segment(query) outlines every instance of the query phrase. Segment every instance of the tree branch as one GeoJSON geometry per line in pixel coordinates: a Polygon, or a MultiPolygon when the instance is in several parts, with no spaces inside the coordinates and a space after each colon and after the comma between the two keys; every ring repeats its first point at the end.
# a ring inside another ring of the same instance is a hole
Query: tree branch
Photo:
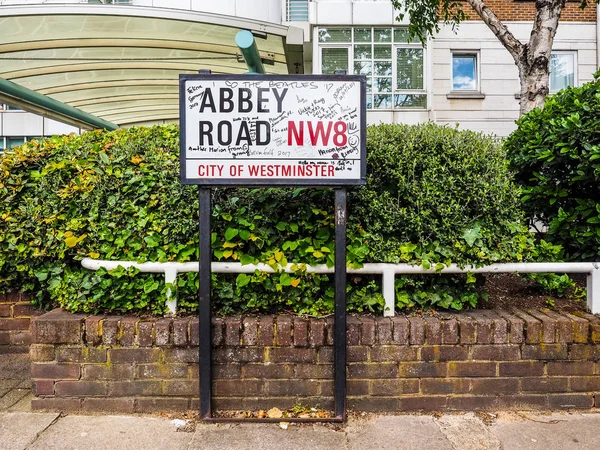
{"type": "Polygon", "coordinates": [[[484,4],[482,0],[467,0],[468,3],[490,29],[512,56],[516,63],[518,63],[525,47],[508,29],[498,18],[489,7],[484,4]]]}

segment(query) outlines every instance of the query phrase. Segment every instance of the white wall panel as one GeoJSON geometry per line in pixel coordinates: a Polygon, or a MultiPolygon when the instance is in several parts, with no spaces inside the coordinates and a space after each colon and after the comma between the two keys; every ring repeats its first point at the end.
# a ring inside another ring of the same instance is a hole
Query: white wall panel
{"type": "Polygon", "coordinates": [[[5,112],[3,119],[4,129],[3,131],[5,136],[41,136],[43,133],[43,118],[37,115],[20,111],[15,112],[5,112]]]}

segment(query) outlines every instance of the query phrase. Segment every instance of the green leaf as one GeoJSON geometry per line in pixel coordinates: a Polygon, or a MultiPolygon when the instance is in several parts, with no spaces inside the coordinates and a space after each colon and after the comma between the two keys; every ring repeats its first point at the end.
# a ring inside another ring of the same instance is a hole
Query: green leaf
{"type": "Polygon", "coordinates": [[[282,286],[290,286],[293,280],[293,278],[287,273],[285,272],[281,274],[279,282],[282,286]]]}
{"type": "Polygon", "coordinates": [[[239,231],[238,229],[232,228],[228,228],[225,232],[225,238],[227,241],[231,241],[232,239],[238,235],[239,231]]]}
{"type": "Polygon", "coordinates": [[[284,231],[286,227],[286,224],[283,222],[279,222],[275,225],[275,229],[276,228],[281,231],[284,231]]]}
{"type": "Polygon", "coordinates": [[[242,273],[237,276],[236,281],[236,286],[239,288],[243,287],[249,284],[251,280],[251,276],[242,273]]]}

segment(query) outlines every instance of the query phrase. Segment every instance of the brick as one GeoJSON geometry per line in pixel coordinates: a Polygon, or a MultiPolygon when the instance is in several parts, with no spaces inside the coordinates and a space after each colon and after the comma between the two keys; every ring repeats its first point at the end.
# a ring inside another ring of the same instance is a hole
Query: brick
{"type": "Polygon", "coordinates": [[[492,321],[493,329],[492,343],[496,344],[503,344],[509,342],[508,329],[508,322],[499,314],[494,310],[486,310],[482,313],[492,321]]]}
{"type": "Polygon", "coordinates": [[[447,373],[447,365],[443,363],[415,362],[407,362],[403,363],[400,363],[399,376],[408,378],[415,377],[445,377],[447,373]]]}
{"type": "Polygon", "coordinates": [[[125,413],[134,413],[135,410],[134,405],[135,400],[132,398],[87,398],[83,400],[83,410],[91,412],[102,412],[125,413]]]}
{"type": "Polygon", "coordinates": [[[0,304],[0,317],[11,317],[12,315],[11,309],[11,305],[9,304],[0,304]]]}
{"type": "Polygon", "coordinates": [[[458,317],[459,326],[460,344],[475,344],[477,341],[477,322],[470,317],[462,315],[458,317]]]}
{"type": "Polygon", "coordinates": [[[398,398],[392,397],[379,397],[375,398],[367,397],[351,397],[347,399],[348,408],[351,409],[367,412],[374,412],[397,411],[399,410],[399,406],[398,398]]]}
{"type": "Polygon", "coordinates": [[[376,339],[378,344],[383,345],[388,345],[393,343],[393,323],[389,317],[379,317],[381,316],[375,318],[376,322],[376,326],[377,334],[376,339]]]}
{"type": "Polygon", "coordinates": [[[573,342],[578,343],[587,343],[589,336],[589,322],[583,318],[578,317],[567,313],[560,313],[564,316],[571,321],[571,324],[573,332],[573,342]]]}
{"type": "Polygon", "coordinates": [[[519,361],[517,362],[501,362],[498,364],[500,376],[529,377],[536,376],[542,376],[544,373],[544,363],[539,361],[519,361]]]}
{"type": "Polygon", "coordinates": [[[492,344],[494,336],[493,321],[487,317],[480,311],[474,311],[467,314],[476,321],[477,334],[476,338],[478,344],[492,344]]]}
{"type": "Polygon", "coordinates": [[[515,344],[521,344],[524,340],[524,321],[518,317],[505,311],[497,310],[496,312],[498,315],[506,320],[508,328],[508,342],[515,344]]]}
{"type": "Polygon", "coordinates": [[[373,346],[376,341],[376,324],[375,320],[371,317],[360,317],[361,327],[361,334],[360,341],[361,345],[369,346],[373,346]]]}
{"type": "Polygon", "coordinates": [[[124,316],[120,322],[120,331],[118,335],[118,340],[120,345],[125,346],[133,346],[135,343],[136,333],[136,325],[138,321],[137,317],[128,316],[124,316]]]}
{"type": "Polygon", "coordinates": [[[447,407],[448,398],[445,396],[423,396],[406,397],[400,397],[398,400],[398,411],[408,412],[411,411],[425,411],[429,412],[445,410],[447,407]]]}
{"type": "Polygon", "coordinates": [[[588,321],[590,330],[590,334],[591,342],[596,343],[600,343],[600,319],[594,315],[586,313],[581,313],[582,317],[588,321]]]}
{"type": "Polygon", "coordinates": [[[15,345],[29,346],[32,342],[32,334],[28,331],[22,331],[18,332],[14,332],[13,335],[13,340],[12,344],[15,345]]]}
{"type": "Polygon", "coordinates": [[[104,316],[91,316],[86,318],[85,323],[85,342],[89,345],[99,345],[102,341],[101,326],[101,322],[104,320],[104,316]]]}
{"type": "Polygon", "coordinates": [[[7,346],[11,344],[11,333],[9,332],[4,332],[0,331],[0,345],[5,345],[7,346]]]}
{"type": "Polygon", "coordinates": [[[371,348],[371,359],[373,362],[390,361],[415,361],[418,355],[418,351],[416,347],[402,346],[394,345],[392,346],[378,346],[371,348]]]}
{"type": "Polygon", "coordinates": [[[419,392],[419,380],[413,379],[380,379],[371,381],[371,394],[375,396],[396,396],[404,394],[414,394],[419,392]]]}
{"type": "Polygon", "coordinates": [[[109,349],[109,359],[111,364],[134,363],[145,363],[158,362],[160,357],[160,350],[149,348],[125,348],[121,349],[109,349]]]}
{"type": "Polygon", "coordinates": [[[177,318],[173,320],[173,344],[176,346],[186,346],[188,343],[188,336],[189,318],[177,318]]]}
{"type": "Polygon", "coordinates": [[[475,394],[490,395],[509,394],[514,393],[519,391],[519,380],[516,378],[477,378],[472,380],[472,393],[475,394]]]}
{"type": "Polygon", "coordinates": [[[550,376],[579,376],[594,375],[594,363],[590,361],[551,361],[547,363],[547,371],[550,376]]]}
{"type": "Polygon", "coordinates": [[[308,344],[308,323],[306,320],[299,318],[293,318],[293,340],[294,346],[299,347],[306,347],[308,344]]]}
{"type": "Polygon", "coordinates": [[[392,317],[393,329],[393,343],[401,345],[408,345],[409,343],[410,325],[407,318],[403,317],[392,317]]]}
{"type": "Polygon", "coordinates": [[[334,373],[333,364],[295,364],[295,377],[301,379],[305,378],[312,379],[333,379],[334,373]]]}
{"type": "Polygon", "coordinates": [[[468,349],[466,346],[448,345],[436,345],[434,346],[426,346],[421,348],[421,359],[424,361],[451,361],[464,360],[468,359],[468,349]]]}
{"type": "Polygon", "coordinates": [[[523,394],[518,394],[514,395],[503,395],[498,398],[498,408],[510,408],[524,410],[522,409],[541,408],[547,408],[547,395],[523,394]]]}
{"type": "Polygon", "coordinates": [[[551,319],[555,321],[556,329],[556,342],[561,343],[572,343],[574,339],[574,328],[571,320],[568,318],[555,312],[547,310],[543,310],[544,314],[551,318],[551,319]]]}
{"type": "Polygon", "coordinates": [[[457,410],[490,410],[498,408],[500,400],[498,396],[486,396],[478,395],[476,396],[460,396],[450,397],[448,400],[448,409],[457,410]]]}
{"type": "Polygon", "coordinates": [[[590,394],[548,394],[548,406],[551,408],[576,408],[587,409],[591,408],[594,404],[594,396],[590,394]]]}
{"type": "Polygon", "coordinates": [[[334,323],[334,319],[330,317],[326,321],[327,325],[326,332],[326,345],[330,346],[334,346],[335,327],[334,323]]]}
{"type": "Polygon", "coordinates": [[[420,380],[421,390],[423,394],[434,394],[438,395],[443,394],[458,394],[467,393],[470,391],[471,381],[466,378],[445,379],[437,378],[426,378],[420,380]]]}
{"type": "Polygon", "coordinates": [[[31,401],[31,406],[33,410],[48,410],[64,412],[77,411],[82,410],[82,399],[70,398],[57,398],[48,397],[44,398],[33,398],[31,401]]]}
{"type": "Polygon", "coordinates": [[[257,345],[258,341],[258,319],[254,317],[244,317],[242,321],[242,345],[247,346],[252,346],[257,345]]]}
{"type": "Polygon", "coordinates": [[[459,341],[459,334],[458,321],[454,318],[442,321],[442,344],[457,344],[459,341]]]}
{"type": "Polygon", "coordinates": [[[14,304],[12,310],[12,317],[34,317],[44,315],[45,311],[40,309],[35,306],[30,302],[19,302],[14,304]]]}
{"type": "Polygon", "coordinates": [[[28,330],[30,326],[30,319],[28,318],[12,319],[14,318],[7,318],[5,319],[0,319],[0,330],[8,331],[21,330],[28,330]]]}
{"type": "Polygon", "coordinates": [[[35,362],[51,361],[55,359],[55,351],[54,346],[44,345],[35,345],[35,344],[29,347],[29,355],[30,361],[35,362]]]}
{"type": "Polygon", "coordinates": [[[410,331],[409,338],[410,345],[423,345],[425,342],[425,322],[423,319],[416,317],[408,317],[410,331]]]}
{"type": "Polygon", "coordinates": [[[187,380],[169,380],[167,381],[163,381],[163,394],[167,396],[177,396],[181,397],[188,396],[198,396],[200,391],[199,386],[199,382],[196,380],[191,381],[187,380]]]}
{"type": "Polygon", "coordinates": [[[107,390],[106,383],[94,381],[57,381],[55,384],[55,391],[57,396],[75,397],[80,396],[103,396],[107,394],[107,390]]]}
{"type": "Polygon", "coordinates": [[[259,345],[269,347],[274,345],[274,325],[273,316],[260,317],[258,326],[259,332],[259,345]]]}
{"type": "MultiPolygon", "coordinates": [[[[214,379],[225,379],[223,378],[230,379],[234,378],[238,379],[242,377],[242,364],[234,364],[216,364],[212,365],[212,375],[214,379]]],[[[191,371],[192,375],[191,378],[198,379],[199,377],[199,365],[195,364],[190,366],[191,371]]]]}
{"type": "Polygon", "coordinates": [[[112,381],[108,382],[108,386],[109,396],[116,397],[141,396],[157,396],[162,394],[161,382],[157,381],[139,380],[133,381],[112,381]]]}
{"type": "Polygon", "coordinates": [[[320,347],[325,345],[326,339],[326,328],[327,324],[324,320],[311,319],[309,323],[309,334],[308,339],[310,347],[320,347]]]}
{"type": "Polygon", "coordinates": [[[135,366],[135,378],[144,379],[184,379],[188,377],[189,372],[187,364],[141,364],[135,366]]]}
{"type": "Polygon", "coordinates": [[[169,345],[170,343],[171,326],[172,320],[165,318],[157,320],[154,324],[155,334],[155,342],[157,346],[162,346],[169,345]]]}
{"type": "Polygon", "coordinates": [[[541,344],[537,345],[523,345],[522,350],[522,359],[547,360],[567,359],[567,350],[568,348],[566,344],[541,344]]]}
{"type": "MultiPolygon", "coordinates": [[[[288,364],[276,364],[266,363],[264,364],[246,364],[242,369],[242,378],[292,378],[294,374],[294,365],[288,364]]],[[[316,367],[319,365],[311,365],[310,367],[316,367]]]]}
{"type": "Polygon", "coordinates": [[[96,363],[105,363],[107,360],[107,351],[105,348],[89,347],[78,347],[74,348],[56,347],[56,359],[58,362],[79,363],[85,362],[96,363]]]}
{"type": "MultiPolygon", "coordinates": [[[[219,318],[213,318],[211,322],[212,328],[212,343],[213,347],[215,347],[223,345],[225,338],[225,324],[223,319],[219,318]]],[[[199,332],[198,335],[199,337],[199,332]]]]}
{"type": "Polygon", "coordinates": [[[293,395],[291,396],[300,395],[315,396],[319,394],[319,384],[311,380],[271,380],[267,382],[265,389],[267,395],[280,396],[293,395]]]}
{"type": "Polygon", "coordinates": [[[351,380],[347,380],[347,396],[365,396],[370,394],[370,380],[355,380],[349,379],[351,380]]]}
{"type": "Polygon", "coordinates": [[[496,375],[496,363],[490,362],[474,362],[466,361],[464,362],[448,362],[447,376],[452,377],[490,377],[496,375]]]}
{"type": "Polygon", "coordinates": [[[520,360],[520,346],[508,344],[503,345],[499,344],[500,345],[481,345],[473,346],[472,357],[473,360],[509,361],[520,360]]]}
{"type": "Polygon", "coordinates": [[[522,385],[522,391],[527,392],[538,392],[542,393],[553,392],[566,392],[568,389],[568,378],[564,377],[525,377],[521,379],[522,385]]]}
{"type": "MultiPolygon", "coordinates": [[[[592,392],[600,392],[600,377],[596,376],[588,376],[584,377],[569,377],[569,390],[575,392],[589,391],[592,392]]],[[[595,405],[597,408],[600,404],[597,398],[595,405]]]]}
{"type": "Polygon", "coordinates": [[[153,337],[153,333],[154,321],[139,321],[138,324],[138,343],[140,347],[149,347],[153,345],[154,338],[153,337]]]}
{"type": "Polygon", "coordinates": [[[132,380],[134,376],[134,366],[129,364],[112,364],[108,365],[83,365],[83,374],[82,378],[88,380],[132,380]]]}
{"type": "Polygon", "coordinates": [[[427,344],[432,345],[438,345],[442,344],[443,340],[442,333],[442,323],[440,319],[436,318],[429,317],[425,317],[426,339],[427,344]]]}
{"type": "Polygon", "coordinates": [[[573,344],[569,346],[569,360],[579,360],[583,359],[585,360],[596,361],[600,360],[600,345],[592,344],[573,344]]]}
{"type": "Polygon", "coordinates": [[[348,346],[356,346],[360,344],[360,329],[361,321],[356,317],[352,316],[348,316],[346,326],[346,342],[348,346]]]}
{"type": "Polygon", "coordinates": [[[517,317],[523,320],[525,339],[526,344],[533,344],[542,342],[542,322],[524,312],[525,311],[515,310],[514,313],[517,317]]]}
{"type": "Polygon", "coordinates": [[[350,364],[347,366],[348,374],[348,378],[359,378],[363,379],[380,378],[394,378],[398,376],[398,365],[396,364],[387,363],[369,364],[360,363],[358,364],[350,364]]]}
{"type": "Polygon", "coordinates": [[[315,363],[317,359],[317,353],[316,349],[306,348],[280,347],[282,348],[278,347],[271,349],[270,355],[271,361],[276,362],[302,362],[306,363],[310,362],[315,363]]]}
{"type": "Polygon", "coordinates": [[[284,347],[292,345],[292,322],[290,316],[278,316],[276,319],[276,337],[277,345],[284,347]]]}
{"type": "Polygon", "coordinates": [[[49,364],[33,363],[31,366],[31,375],[32,379],[52,379],[56,380],[67,379],[74,379],[76,380],[80,378],[80,366],[76,364],[49,364]]]}
{"type": "Polygon", "coordinates": [[[172,411],[183,412],[188,410],[190,402],[188,398],[171,398],[160,397],[156,398],[136,398],[134,404],[135,412],[141,413],[156,412],[163,413],[167,411],[172,411]]]}
{"type": "Polygon", "coordinates": [[[366,362],[369,360],[368,355],[368,347],[362,346],[354,346],[350,347],[347,347],[347,362],[366,362]]]}
{"type": "Polygon", "coordinates": [[[321,347],[318,351],[318,362],[321,363],[333,363],[334,361],[334,356],[333,347],[321,347]]]}
{"type": "Polygon", "coordinates": [[[54,395],[54,380],[37,380],[33,382],[33,394],[37,396],[46,395],[54,395]]]}
{"type": "Polygon", "coordinates": [[[108,317],[102,321],[102,342],[104,345],[111,346],[115,345],[117,342],[118,333],[119,329],[119,317],[108,317]]]}
{"type": "MultiPolygon", "coordinates": [[[[246,396],[261,395],[263,394],[264,382],[261,380],[215,380],[213,384],[213,395],[218,396],[246,396]]],[[[291,394],[293,397],[293,392],[291,394]]]]}
{"type": "MultiPolygon", "coordinates": [[[[171,348],[169,349],[165,349],[164,354],[164,359],[166,363],[199,363],[199,350],[196,348],[171,348]]],[[[144,362],[154,362],[158,361],[158,357],[156,360],[148,361],[144,362]]]]}
{"type": "MultiPolygon", "coordinates": [[[[213,363],[231,363],[236,362],[241,363],[256,362],[260,362],[264,361],[265,355],[265,348],[258,348],[229,347],[225,348],[215,348],[212,353],[213,363]]],[[[272,349],[270,354],[277,353],[275,350],[285,350],[283,349],[272,349]]],[[[304,349],[296,349],[300,351],[304,349]]]]}
{"type": "Polygon", "coordinates": [[[548,344],[556,342],[556,335],[557,333],[555,320],[540,311],[536,310],[528,310],[527,312],[532,316],[536,318],[542,322],[542,342],[548,344]]]}

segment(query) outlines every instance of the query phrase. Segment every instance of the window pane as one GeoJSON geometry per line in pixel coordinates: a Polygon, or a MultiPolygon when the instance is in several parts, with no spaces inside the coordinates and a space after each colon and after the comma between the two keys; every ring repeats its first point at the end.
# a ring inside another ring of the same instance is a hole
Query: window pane
{"type": "Polygon", "coordinates": [[[423,49],[403,48],[397,48],[397,85],[398,89],[424,89],[423,74],[424,69],[423,64],[423,49]]]}
{"type": "Polygon", "coordinates": [[[391,42],[392,40],[392,29],[390,28],[377,28],[375,29],[374,30],[374,42],[391,42]]]}
{"type": "Polygon", "coordinates": [[[392,57],[392,50],[391,45],[375,45],[374,48],[374,57],[377,59],[391,59],[392,57]]]}
{"type": "Polygon", "coordinates": [[[408,95],[394,95],[394,108],[426,108],[427,102],[427,95],[418,95],[410,94],[408,95]]]}
{"type": "Polygon", "coordinates": [[[354,48],[354,58],[357,59],[371,59],[372,57],[372,50],[371,45],[355,45],[354,48]]]}
{"type": "Polygon", "coordinates": [[[375,81],[375,91],[380,92],[392,92],[392,79],[391,77],[387,78],[377,78],[376,76],[375,81]]]}
{"type": "Polygon", "coordinates": [[[378,75],[392,75],[392,62],[384,62],[376,61],[375,64],[375,74],[378,75]]]}
{"type": "Polygon", "coordinates": [[[372,99],[372,95],[371,94],[367,94],[366,99],[366,108],[368,109],[372,109],[373,107],[372,99]]]}
{"type": "Polygon", "coordinates": [[[374,97],[373,102],[373,108],[378,109],[391,109],[392,107],[392,95],[375,94],[373,97],[374,97]]]}
{"type": "Polygon", "coordinates": [[[308,0],[288,0],[287,4],[288,20],[291,21],[308,21],[308,0]]]}
{"type": "Polygon", "coordinates": [[[319,36],[319,42],[340,42],[344,43],[347,42],[351,42],[351,29],[349,28],[341,29],[331,28],[319,28],[318,34],[319,36]]]}
{"type": "Polygon", "coordinates": [[[356,28],[354,31],[354,42],[369,42],[369,44],[372,40],[371,35],[371,28],[356,28]]]}
{"type": "Polygon", "coordinates": [[[354,65],[354,74],[366,75],[370,75],[372,72],[372,63],[370,62],[355,62],[354,65]]]}
{"type": "Polygon", "coordinates": [[[476,55],[452,55],[452,90],[477,90],[476,55]]]}
{"type": "Polygon", "coordinates": [[[550,79],[550,89],[552,92],[556,92],[569,86],[574,86],[575,82],[574,65],[574,54],[551,54],[550,79]]]}
{"type": "Polygon", "coordinates": [[[335,70],[346,70],[348,74],[348,48],[322,48],[322,59],[321,63],[322,69],[322,74],[335,74],[335,70]]]}
{"type": "Polygon", "coordinates": [[[7,137],[7,148],[11,148],[22,145],[25,142],[24,137],[7,137]]]}
{"type": "Polygon", "coordinates": [[[409,33],[407,28],[398,28],[394,30],[394,42],[409,42],[409,33]]]}

